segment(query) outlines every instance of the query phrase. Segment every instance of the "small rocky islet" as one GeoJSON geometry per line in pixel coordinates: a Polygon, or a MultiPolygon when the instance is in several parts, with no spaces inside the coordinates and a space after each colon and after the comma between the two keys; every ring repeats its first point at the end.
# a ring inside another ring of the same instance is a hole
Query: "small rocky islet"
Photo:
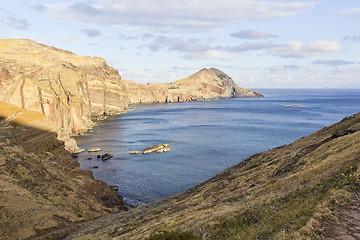
{"type": "MultiPolygon", "coordinates": [[[[171,147],[167,144],[163,143],[165,144],[156,145],[152,146],[146,148],[141,151],[142,154],[146,154],[154,152],[161,153],[167,152],[171,150],[171,147]]],[[[140,154],[140,152],[138,151],[131,151],[128,153],[133,155],[137,154],[140,154]]]]}

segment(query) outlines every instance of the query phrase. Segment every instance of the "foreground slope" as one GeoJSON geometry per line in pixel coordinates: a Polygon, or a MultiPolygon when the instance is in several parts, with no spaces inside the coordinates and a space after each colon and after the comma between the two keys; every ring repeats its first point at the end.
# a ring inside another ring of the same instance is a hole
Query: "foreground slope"
{"type": "MultiPolygon", "coordinates": [[[[64,227],[73,230],[79,223],[121,210],[125,210],[122,198],[108,187],[106,183],[94,180],[90,171],[78,169],[79,165],[64,148],[64,143],[56,139],[56,125],[47,120],[44,114],[34,111],[28,111],[0,101],[0,239],[24,239],[64,227]]],[[[67,229],[61,232],[66,235],[67,229]]]]}
{"type": "MultiPolygon", "coordinates": [[[[67,238],[72,239],[144,239],[153,234],[153,239],[166,239],[156,237],[172,235],[161,231],[174,232],[187,232],[202,239],[292,239],[315,238],[321,236],[322,223],[333,217],[333,212],[337,207],[352,198],[359,184],[360,150],[360,113],[342,120],[336,124],[322,129],[315,133],[289,144],[253,156],[232,167],[209,180],[185,192],[163,200],[144,205],[130,211],[109,216],[94,222],[67,238]]],[[[181,233],[171,233],[176,235],[181,233]]]]}

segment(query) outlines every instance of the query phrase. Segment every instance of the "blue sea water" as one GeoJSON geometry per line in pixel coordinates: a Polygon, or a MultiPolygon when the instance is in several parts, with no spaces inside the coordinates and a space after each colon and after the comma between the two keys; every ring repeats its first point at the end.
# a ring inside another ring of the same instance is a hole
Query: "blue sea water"
{"type": "Polygon", "coordinates": [[[286,144],[336,122],[347,116],[360,112],[360,90],[341,90],[337,89],[309,90],[296,89],[288,90],[260,89],[265,98],[235,98],[201,102],[162,104],[140,105],[132,106],[133,110],[123,115],[110,117],[93,128],[92,132],[77,138],[78,145],[83,148],[99,147],[103,150],[99,153],[92,153],[84,152],[79,154],[78,159],[83,169],[92,169],[95,179],[100,179],[111,185],[119,185],[118,192],[129,206],[135,206],[162,198],[188,189],[210,178],[229,167],[240,162],[253,154],[286,144]],[[168,143],[172,148],[171,152],[134,155],[130,155],[129,151],[140,151],[146,147],[164,143],[168,143]],[[106,161],[96,158],[96,154],[103,154],[106,152],[111,153],[114,157],[106,161]],[[309,108],[287,108],[282,105],[301,104],[309,108]],[[92,168],[98,166],[97,170],[92,168]]]}

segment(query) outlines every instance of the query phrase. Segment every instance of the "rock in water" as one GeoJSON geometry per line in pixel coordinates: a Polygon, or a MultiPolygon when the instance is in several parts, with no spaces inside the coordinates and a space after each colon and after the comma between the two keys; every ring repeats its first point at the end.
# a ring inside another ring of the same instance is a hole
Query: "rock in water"
{"type": "Polygon", "coordinates": [[[139,154],[139,151],[131,151],[130,154],[139,154]]]}
{"type": "Polygon", "coordinates": [[[309,107],[298,104],[294,104],[294,106],[301,108],[307,108],[309,107]]]}
{"type": "Polygon", "coordinates": [[[171,146],[170,148],[168,144],[160,144],[162,145],[157,145],[145,148],[142,152],[142,154],[145,154],[153,152],[166,152],[171,150],[171,146]]]}
{"type": "Polygon", "coordinates": [[[114,156],[108,153],[105,153],[105,154],[101,156],[101,158],[104,162],[105,161],[113,157],[114,156]]]}
{"type": "Polygon", "coordinates": [[[100,148],[90,148],[86,151],[91,152],[97,152],[101,150],[100,148]]]}
{"type": "Polygon", "coordinates": [[[156,151],[157,152],[161,153],[170,151],[171,149],[171,147],[164,147],[166,148],[162,148],[156,151]]]}

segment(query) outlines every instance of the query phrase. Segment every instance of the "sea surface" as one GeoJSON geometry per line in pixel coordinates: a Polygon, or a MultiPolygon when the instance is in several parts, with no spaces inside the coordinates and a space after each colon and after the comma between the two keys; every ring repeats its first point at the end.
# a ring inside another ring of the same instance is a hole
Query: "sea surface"
{"type": "Polygon", "coordinates": [[[299,89],[293,90],[256,89],[266,97],[262,98],[235,98],[201,102],[141,105],[135,105],[128,113],[118,116],[112,116],[101,122],[85,135],[76,139],[80,148],[100,147],[102,152],[94,153],[83,152],[79,154],[78,159],[82,169],[91,169],[96,179],[100,179],[111,185],[119,186],[118,193],[123,196],[126,204],[130,206],[136,206],[169,196],[186,190],[210,178],[231,166],[238,163],[252,155],[269,149],[289,143],[299,138],[310,134],[324,127],[337,122],[345,117],[360,112],[360,90],[341,90],[337,89],[307,90],[299,89]],[[148,146],[157,145],[167,142],[172,148],[171,152],[134,155],[129,155],[130,151],[141,151],[148,146]],[[111,153],[114,157],[106,161],[96,158],[97,154],[111,153]],[[286,107],[282,105],[293,105],[298,104],[308,108],[294,107],[286,107]]]}

